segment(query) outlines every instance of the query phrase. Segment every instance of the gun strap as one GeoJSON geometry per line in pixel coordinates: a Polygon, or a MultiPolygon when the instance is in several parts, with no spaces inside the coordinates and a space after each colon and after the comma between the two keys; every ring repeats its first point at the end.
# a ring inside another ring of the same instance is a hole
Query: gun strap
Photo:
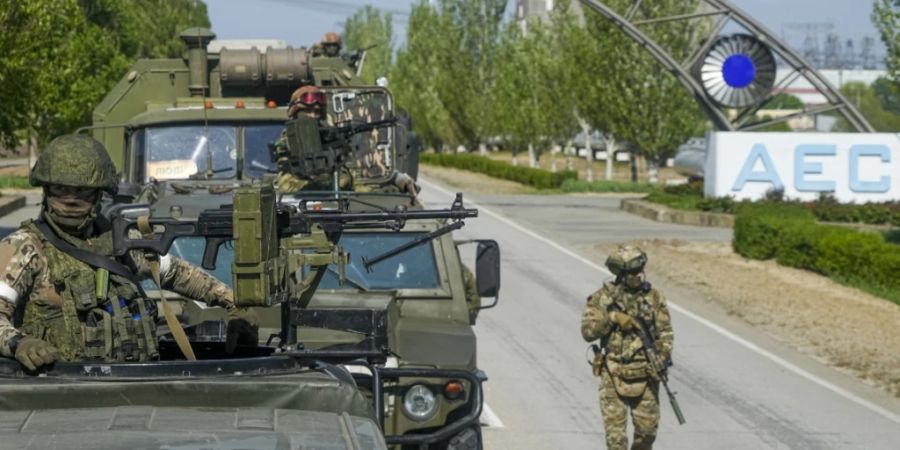
{"type": "MultiPolygon", "coordinates": [[[[182,326],[165,296],[164,291],[161,286],[160,267],[160,263],[158,255],[148,255],[147,260],[153,279],[157,286],[163,307],[164,315],[167,325],[177,345],[187,360],[191,361],[195,361],[196,357],[182,326]]],[[[137,221],[137,225],[139,230],[145,239],[152,239],[153,235],[152,225],[150,225],[148,216],[140,216],[137,221]]]]}
{"type": "Polygon", "coordinates": [[[125,278],[134,284],[141,295],[147,297],[142,288],[140,278],[125,265],[108,256],[105,256],[90,250],[79,248],[59,237],[49,225],[42,219],[38,219],[33,222],[36,227],[52,245],[59,250],[88,265],[95,268],[105,269],[109,272],[125,278]]]}

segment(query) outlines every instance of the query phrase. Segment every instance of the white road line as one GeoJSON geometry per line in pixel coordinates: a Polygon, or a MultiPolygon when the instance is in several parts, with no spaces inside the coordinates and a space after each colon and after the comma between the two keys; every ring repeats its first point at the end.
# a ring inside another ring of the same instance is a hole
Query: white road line
{"type": "MultiPolygon", "coordinates": [[[[900,424],[900,416],[878,405],[860,397],[797,366],[770,352],[736,335],[716,324],[674,303],[668,302],[670,308],[690,318],[784,368],[826,389],[876,413],[895,423],[900,424]]],[[[519,224],[508,218],[470,201],[466,201],[467,206],[479,209],[479,213],[484,213],[550,246],[611,277],[612,275],[607,269],[579,255],[557,243],[519,224]]],[[[420,179],[416,181],[430,188],[453,197],[453,193],[433,183],[420,179]]]]}
{"type": "Polygon", "coordinates": [[[483,405],[482,412],[480,416],[480,422],[483,427],[498,428],[504,428],[504,424],[499,417],[492,409],[486,401],[483,405]]]}

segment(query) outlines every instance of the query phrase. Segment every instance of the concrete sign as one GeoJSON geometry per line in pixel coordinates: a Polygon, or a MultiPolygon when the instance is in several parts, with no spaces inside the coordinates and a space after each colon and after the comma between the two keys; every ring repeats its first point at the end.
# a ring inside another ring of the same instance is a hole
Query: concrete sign
{"type": "Polygon", "coordinates": [[[782,189],[787,199],[815,200],[823,193],[830,193],[840,201],[858,203],[900,200],[900,135],[888,133],[780,133],[758,132],[713,132],[708,136],[705,169],[705,196],[710,197],[732,196],[736,199],[756,200],[763,197],[768,190],[782,189]]]}

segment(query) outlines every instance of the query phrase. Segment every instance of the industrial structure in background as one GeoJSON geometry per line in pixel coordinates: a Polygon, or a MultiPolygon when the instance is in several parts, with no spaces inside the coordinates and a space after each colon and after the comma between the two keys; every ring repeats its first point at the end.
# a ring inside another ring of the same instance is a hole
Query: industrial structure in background
{"type": "MultiPolygon", "coordinates": [[[[864,37],[858,40],[844,39],[840,34],[840,29],[828,21],[819,23],[792,23],[782,26],[780,31],[782,41],[795,49],[798,54],[830,84],[838,88],[849,82],[861,82],[869,86],[877,79],[886,75],[883,65],[883,55],[876,54],[876,40],[872,37],[864,37]]],[[[782,58],[776,58],[776,70],[774,93],[786,93],[796,96],[806,105],[812,107],[829,104],[829,99],[807,79],[797,76],[791,65],[782,58]]],[[[527,29],[527,21],[532,18],[548,20],[557,0],[516,0],[515,18],[521,25],[523,30],[527,29]]],[[[791,123],[802,128],[813,128],[814,120],[808,120],[791,123]]],[[[571,4],[578,16],[583,15],[583,7],[579,1],[575,1],[571,4]]],[[[767,115],[777,117],[777,113],[767,115]]]]}

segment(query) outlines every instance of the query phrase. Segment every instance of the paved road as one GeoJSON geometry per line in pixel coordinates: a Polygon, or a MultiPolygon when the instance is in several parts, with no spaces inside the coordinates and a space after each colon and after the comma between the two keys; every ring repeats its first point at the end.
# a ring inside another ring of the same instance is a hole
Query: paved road
{"type": "MultiPolygon", "coordinates": [[[[584,300],[608,274],[594,261],[576,253],[594,242],[618,242],[634,238],[730,239],[730,231],[660,224],[621,213],[616,199],[567,196],[474,196],[466,197],[481,206],[481,218],[467,222],[459,238],[495,238],[502,244],[503,284],[500,306],[482,312],[476,329],[479,339],[479,362],[491,379],[486,385],[487,403],[494,417],[484,419],[495,425],[485,430],[487,449],[602,449],[603,436],[597,401],[597,385],[586,362],[586,348],[578,329],[584,300]]],[[[679,427],[665,403],[658,449],[896,449],[900,440],[900,402],[788,348],[696,298],[695,293],[656,283],[670,299],[676,336],[676,365],[670,377],[689,422],[679,427]]],[[[423,179],[425,201],[443,207],[451,201],[451,193],[438,185],[423,179]]],[[[0,235],[37,213],[36,205],[0,219],[0,235]]],[[[39,199],[33,195],[28,204],[35,205],[39,199]]],[[[471,251],[464,251],[464,257],[472,258],[471,251]]]]}
{"type": "MultiPolygon", "coordinates": [[[[575,253],[587,244],[601,241],[614,242],[635,238],[730,239],[730,231],[655,223],[619,212],[617,199],[564,196],[468,196],[482,208],[479,219],[468,221],[459,238],[495,238],[501,244],[503,280],[501,303],[496,309],[482,311],[476,330],[479,340],[479,363],[490,379],[486,386],[486,401],[503,426],[484,430],[488,449],[602,449],[604,440],[597,398],[597,381],[591,375],[579,329],[583,301],[608,275],[598,264],[575,253]]],[[[694,301],[694,293],[657,283],[670,298],[676,337],[675,366],[671,379],[689,423],[679,427],[667,404],[663,404],[663,416],[657,449],[896,449],[900,440],[900,402],[795,352],[702,302],[694,301]]],[[[436,206],[448,204],[451,193],[433,182],[423,180],[423,200],[436,206]]]]}

